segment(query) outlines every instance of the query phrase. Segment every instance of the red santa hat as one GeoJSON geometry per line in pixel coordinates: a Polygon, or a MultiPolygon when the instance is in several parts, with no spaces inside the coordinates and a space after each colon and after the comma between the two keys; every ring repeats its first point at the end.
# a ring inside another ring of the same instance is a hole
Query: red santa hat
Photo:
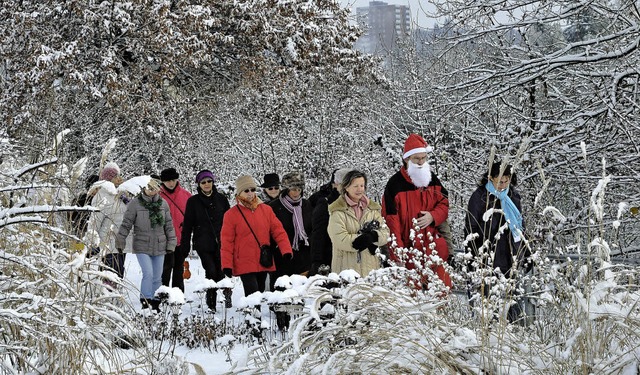
{"type": "Polygon", "coordinates": [[[427,144],[425,140],[421,136],[417,134],[410,134],[405,142],[403,152],[403,159],[406,159],[413,155],[417,153],[430,152],[434,149],[427,144]]]}

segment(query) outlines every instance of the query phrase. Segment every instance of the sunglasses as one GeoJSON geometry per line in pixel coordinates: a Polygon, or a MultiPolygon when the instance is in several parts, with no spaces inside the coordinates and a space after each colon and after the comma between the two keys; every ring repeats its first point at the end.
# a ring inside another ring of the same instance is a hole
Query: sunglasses
{"type": "Polygon", "coordinates": [[[214,181],[212,180],[204,180],[199,183],[203,185],[206,184],[211,183],[214,181]]]}
{"type": "Polygon", "coordinates": [[[280,189],[279,186],[275,186],[266,188],[268,190],[278,190],[280,189]]]}
{"type": "Polygon", "coordinates": [[[255,192],[256,192],[256,188],[249,188],[251,189],[246,189],[245,188],[244,193],[255,192]]]}

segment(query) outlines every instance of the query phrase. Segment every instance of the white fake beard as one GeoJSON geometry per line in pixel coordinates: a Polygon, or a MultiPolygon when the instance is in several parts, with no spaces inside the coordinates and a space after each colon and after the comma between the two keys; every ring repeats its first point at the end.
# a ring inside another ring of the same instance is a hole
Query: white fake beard
{"type": "Polygon", "coordinates": [[[424,187],[428,186],[431,180],[431,173],[430,166],[427,161],[421,166],[414,163],[407,159],[407,172],[411,179],[414,185],[418,187],[424,187]]]}

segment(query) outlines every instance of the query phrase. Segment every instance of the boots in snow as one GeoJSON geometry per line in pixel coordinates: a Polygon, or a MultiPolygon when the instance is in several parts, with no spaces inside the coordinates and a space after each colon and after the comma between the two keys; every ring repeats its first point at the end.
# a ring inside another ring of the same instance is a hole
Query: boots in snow
{"type": "Polygon", "coordinates": [[[141,305],[143,310],[149,308],[149,300],[145,298],[140,298],[141,305]]]}
{"type": "Polygon", "coordinates": [[[232,290],[229,288],[224,288],[223,290],[223,294],[225,298],[225,308],[229,309],[230,308],[232,307],[232,290]]]}
{"type": "Polygon", "coordinates": [[[207,289],[206,292],[206,303],[208,307],[212,312],[216,312],[217,294],[217,289],[207,289]]]}
{"type": "Polygon", "coordinates": [[[150,307],[151,305],[152,310],[156,312],[160,312],[160,308],[159,308],[161,301],[157,299],[151,299],[149,302],[150,307]]]}

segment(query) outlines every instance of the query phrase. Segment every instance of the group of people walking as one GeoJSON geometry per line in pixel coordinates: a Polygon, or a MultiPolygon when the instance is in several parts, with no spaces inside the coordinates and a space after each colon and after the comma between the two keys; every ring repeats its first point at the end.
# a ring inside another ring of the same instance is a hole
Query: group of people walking
{"type": "MultiPolygon", "coordinates": [[[[274,173],[266,174],[260,187],[252,176],[242,175],[235,180],[235,203],[232,207],[225,196],[217,191],[215,175],[209,170],[202,170],[195,176],[196,192],[193,196],[180,185],[178,172],[173,168],[162,170],[158,180],[153,177],[136,198],[117,192],[117,185],[122,182],[119,168],[111,162],[101,170],[100,180],[91,187],[96,191],[91,204],[101,209],[94,219],[103,246],[107,248],[103,253],[105,264],[123,278],[125,253],[134,252],[143,272],[140,297],[142,305],[158,308],[154,292],[162,284],[184,289],[183,264],[192,249],[198,253],[207,279],[219,281],[226,277],[238,276],[242,282],[245,295],[264,291],[268,284],[272,291],[279,276],[298,274],[309,276],[319,273],[352,269],[363,276],[386,265],[397,265],[411,269],[429,267],[444,285],[452,286],[445,262],[452,259],[453,251],[448,216],[449,208],[448,193],[427,161],[431,148],[421,136],[412,133],[404,143],[402,168],[389,179],[380,204],[367,196],[367,176],[360,171],[344,168],[334,170],[331,181],[306,199],[304,175],[296,170],[281,176],[274,173]]],[[[520,254],[524,233],[519,194],[512,187],[517,182],[511,166],[496,162],[482,177],[480,185],[470,198],[465,223],[465,248],[475,256],[470,264],[476,267],[485,266],[490,260],[503,274],[508,274],[520,254]]],[[[206,296],[206,305],[216,311],[217,291],[209,290],[206,296]]],[[[431,280],[422,279],[418,287],[425,287],[431,280]]]]}

